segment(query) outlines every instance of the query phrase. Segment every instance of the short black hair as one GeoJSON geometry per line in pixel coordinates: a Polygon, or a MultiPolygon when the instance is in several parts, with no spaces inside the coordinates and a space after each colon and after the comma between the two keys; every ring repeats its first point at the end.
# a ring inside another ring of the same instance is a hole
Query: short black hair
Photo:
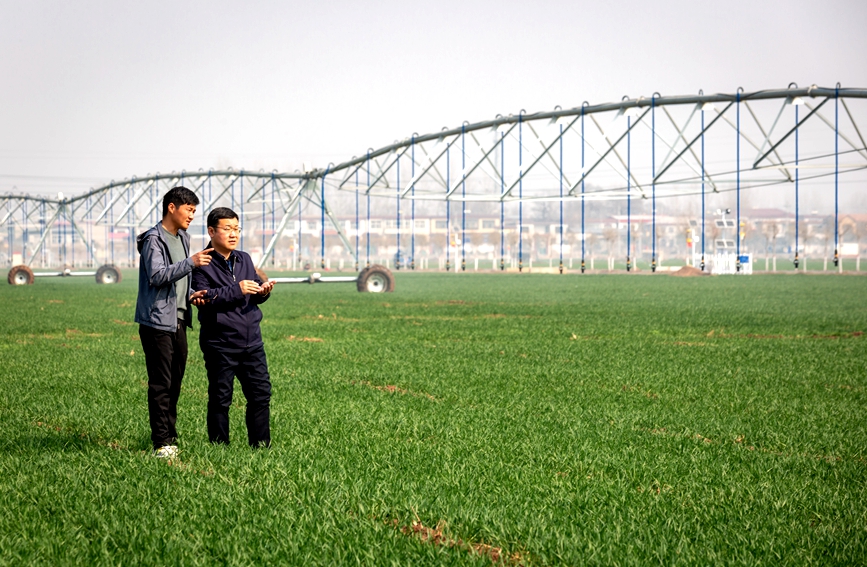
{"type": "Polygon", "coordinates": [[[216,228],[219,224],[219,221],[223,219],[239,219],[237,213],[228,207],[219,207],[210,211],[207,218],[207,226],[216,228]]]}
{"type": "Polygon", "coordinates": [[[170,203],[175,205],[177,207],[184,205],[199,205],[199,199],[193,191],[183,186],[176,186],[168,191],[163,198],[162,214],[164,218],[168,213],[168,207],[170,203]]]}

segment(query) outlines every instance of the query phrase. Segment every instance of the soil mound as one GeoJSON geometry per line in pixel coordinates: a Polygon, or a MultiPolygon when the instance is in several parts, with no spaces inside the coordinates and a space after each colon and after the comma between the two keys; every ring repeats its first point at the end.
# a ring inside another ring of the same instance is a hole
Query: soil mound
{"type": "Polygon", "coordinates": [[[711,275],[707,272],[704,272],[698,268],[691,266],[684,266],[670,275],[681,277],[687,277],[706,276],[711,275]]]}

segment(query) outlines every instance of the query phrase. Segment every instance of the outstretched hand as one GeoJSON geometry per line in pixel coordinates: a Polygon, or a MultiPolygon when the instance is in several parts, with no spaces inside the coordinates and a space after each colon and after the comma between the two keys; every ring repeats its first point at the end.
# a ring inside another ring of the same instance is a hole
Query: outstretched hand
{"type": "Polygon", "coordinates": [[[264,296],[269,294],[273,288],[276,282],[272,281],[267,281],[269,282],[264,283],[260,288],[259,294],[264,296]]]}
{"type": "Polygon", "coordinates": [[[252,280],[243,280],[239,282],[239,286],[242,294],[246,295],[250,295],[260,293],[261,287],[256,281],[252,280]]]}
{"type": "Polygon", "coordinates": [[[212,259],[209,254],[214,248],[209,248],[201,251],[191,256],[195,267],[197,267],[209,265],[212,259]]]}
{"type": "Polygon", "coordinates": [[[198,306],[204,305],[210,301],[204,297],[206,296],[207,290],[202,290],[192,293],[189,297],[188,302],[193,305],[198,306]]]}

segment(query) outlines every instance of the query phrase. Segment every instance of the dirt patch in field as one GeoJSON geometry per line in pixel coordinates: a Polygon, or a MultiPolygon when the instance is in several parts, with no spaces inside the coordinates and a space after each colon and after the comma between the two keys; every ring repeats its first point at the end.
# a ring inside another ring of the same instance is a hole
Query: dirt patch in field
{"type": "Polygon", "coordinates": [[[320,342],[324,342],[324,339],[320,338],[312,337],[298,337],[291,335],[284,338],[289,341],[306,342],[314,342],[318,343],[320,342]]]}
{"type": "Polygon", "coordinates": [[[690,277],[709,276],[710,274],[701,270],[701,269],[691,266],[684,266],[678,270],[671,273],[670,275],[678,277],[690,277]]]}
{"type": "Polygon", "coordinates": [[[864,336],[864,332],[860,331],[855,331],[855,332],[839,334],[840,335],[820,335],[816,334],[811,336],[810,338],[819,339],[831,339],[852,338],[864,336]]]}
{"type": "Polygon", "coordinates": [[[423,542],[436,546],[443,546],[451,548],[461,549],[470,553],[488,557],[493,563],[519,566],[524,564],[525,558],[523,554],[519,552],[509,553],[502,548],[481,542],[472,542],[453,538],[444,532],[446,525],[445,521],[440,521],[436,527],[429,527],[418,521],[414,521],[410,526],[400,526],[398,520],[394,519],[391,524],[402,533],[407,536],[416,538],[423,542]]]}
{"type": "Polygon", "coordinates": [[[864,331],[845,332],[834,334],[791,335],[771,334],[755,334],[751,333],[745,334],[726,334],[723,329],[718,332],[713,329],[705,335],[709,338],[730,338],[753,339],[757,340],[770,339],[800,340],[807,339],[824,339],[831,340],[855,338],[861,337],[865,335],[864,331]]]}

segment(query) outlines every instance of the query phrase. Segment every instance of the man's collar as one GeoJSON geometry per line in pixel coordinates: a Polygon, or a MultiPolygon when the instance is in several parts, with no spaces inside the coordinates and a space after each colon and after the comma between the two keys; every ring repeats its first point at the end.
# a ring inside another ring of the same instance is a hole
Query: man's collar
{"type": "Polygon", "coordinates": [[[229,256],[224,256],[219,252],[215,248],[211,253],[211,254],[221,258],[225,261],[229,262],[230,261],[235,261],[238,257],[234,250],[230,251],[229,256]]]}
{"type": "Polygon", "coordinates": [[[172,234],[170,230],[166,229],[166,228],[161,221],[155,226],[158,230],[163,232],[174,237],[178,237],[187,232],[183,229],[179,227],[176,234],[172,234]]]}

